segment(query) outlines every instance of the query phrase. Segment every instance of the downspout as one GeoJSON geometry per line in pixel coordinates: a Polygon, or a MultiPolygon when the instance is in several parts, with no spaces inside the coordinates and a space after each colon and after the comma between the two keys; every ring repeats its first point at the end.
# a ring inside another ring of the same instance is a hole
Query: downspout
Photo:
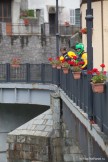
{"type": "Polygon", "coordinates": [[[103,24],[103,0],[101,0],[101,22],[102,26],[101,27],[102,39],[102,63],[104,63],[104,34],[103,27],[104,29],[103,24]]]}

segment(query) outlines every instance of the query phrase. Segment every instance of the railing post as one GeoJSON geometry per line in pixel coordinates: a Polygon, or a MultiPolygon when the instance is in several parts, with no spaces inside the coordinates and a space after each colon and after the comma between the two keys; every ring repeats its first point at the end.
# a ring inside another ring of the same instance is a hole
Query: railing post
{"type": "MultiPolygon", "coordinates": [[[[93,19],[93,11],[91,7],[92,2],[91,0],[87,0],[87,6],[86,15],[85,20],[86,18],[87,33],[87,47],[88,61],[87,70],[91,70],[93,67],[93,55],[92,40],[92,35],[93,19]]],[[[93,96],[90,83],[91,79],[91,77],[92,76],[88,75],[88,115],[89,119],[92,119],[93,117],[93,96]]]]}
{"type": "Polygon", "coordinates": [[[10,64],[8,63],[6,63],[6,82],[9,82],[10,80],[10,64]]]}
{"type": "Polygon", "coordinates": [[[30,82],[30,64],[28,63],[26,63],[26,82],[30,82]]]}
{"type": "Polygon", "coordinates": [[[59,88],[60,86],[60,70],[58,69],[56,74],[57,76],[57,84],[59,88]]]}
{"type": "Polygon", "coordinates": [[[42,63],[41,66],[41,82],[44,83],[45,81],[45,64],[42,63]]]}
{"type": "Polygon", "coordinates": [[[103,126],[104,122],[103,124],[104,114],[103,116],[104,112],[103,114],[104,111],[103,108],[105,107],[104,98],[104,94],[102,94],[104,93],[100,94],[101,106],[100,105],[101,110],[100,114],[101,112],[101,123],[100,128],[101,126],[101,130],[103,133],[103,126]]]}

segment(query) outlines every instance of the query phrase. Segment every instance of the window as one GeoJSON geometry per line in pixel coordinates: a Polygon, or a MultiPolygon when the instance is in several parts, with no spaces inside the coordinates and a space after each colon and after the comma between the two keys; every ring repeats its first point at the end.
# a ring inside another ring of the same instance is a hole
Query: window
{"type": "Polygon", "coordinates": [[[80,9],[79,8],[77,9],[71,9],[70,12],[70,23],[71,25],[75,25],[80,26],[80,9]]]}
{"type": "Polygon", "coordinates": [[[76,10],[72,9],[70,11],[70,23],[71,25],[75,25],[75,11],[76,10]]]}
{"type": "Polygon", "coordinates": [[[79,9],[75,9],[75,25],[80,26],[80,9],[78,8],[79,9]]]}
{"type": "Polygon", "coordinates": [[[0,0],[0,21],[3,22],[10,22],[11,20],[11,1],[13,0],[0,0]]]}

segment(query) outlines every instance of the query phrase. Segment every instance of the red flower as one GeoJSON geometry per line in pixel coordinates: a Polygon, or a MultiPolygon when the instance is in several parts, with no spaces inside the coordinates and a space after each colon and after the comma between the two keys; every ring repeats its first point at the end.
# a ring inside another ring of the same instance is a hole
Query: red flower
{"type": "Polygon", "coordinates": [[[87,33],[87,28],[83,28],[79,31],[84,34],[87,33]]]}
{"type": "Polygon", "coordinates": [[[100,72],[98,71],[95,73],[98,75],[100,75],[100,72]]]}
{"type": "Polygon", "coordinates": [[[48,58],[49,62],[50,61],[54,60],[52,58],[48,58]]]}
{"type": "Polygon", "coordinates": [[[65,59],[64,59],[60,62],[64,63],[65,61],[65,59]]]}
{"type": "Polygon", "coordinates": [[[95,73],[99,72],[98,71],[98,69],[97,68],[93,68],[92,72],[95,73]]]}
{"type": "Polygon", "coordinates": [[[75,61],[78,57],[77,56],[73,56],[73,58],[75,61]]]}
{"type": "Polygon", "coordinates": [[[71,64],[69,65],[73,66],[75,62],[74,61],[70,61],[69,59],[68,64],[71,64]]]}
{"type": "Polygon", "coordinates": [[[83,65],[84,63],[85,62],[81,61],[80,60],[79,65],[83,65]]]}
{"type": "Polygon", "coordinates": [[[88,70],[87,73],[88,74],[92,74],[93,73],[92,70],[88,70]]]}
{"type": "Polygon", "coordinates": [[[24,19],[24,23],[26,27],[27,26],[29,25],[29,20],[28,19],[24,19]]]}
{"type": "Polygon", "coordinates": [[[104,68],[105,66],[105,64],[101,64],[100,67],[104,68]]]}
{"type": "Polygon", "coordinates": [[[56,57],[56,60],[60,60],[60,58],[58,57],[56,57]]]}

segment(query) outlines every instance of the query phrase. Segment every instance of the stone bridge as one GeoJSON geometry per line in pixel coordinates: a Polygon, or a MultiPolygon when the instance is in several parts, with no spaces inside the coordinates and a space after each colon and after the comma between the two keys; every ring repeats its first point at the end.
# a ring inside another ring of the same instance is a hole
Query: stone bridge
{"type": "MultiPolygon", "coordinates": [[[[41,89],[43,93],[42,96],[37,96],[43,98],[47,94],[49,95],[45,99],[49,98],[46,104],[50,105],[50,109],[21,126],[9,133],[7,138],[8,148],[7,153],[7,157],[9,162],[63,162],[74,162],[87,161],[94,160],[94,161],[98,160],[107,162],[108,158],[107,159],[108,151],[108,140],[107,135],[101,132],[97,124],[91,124],[86,113],[70,99],[62,89],[54,85],[49,84],[49,85],[36,84],[32,85],[28,84],[28,85],[13,84],[10,88],[7,86],[8,90],[15,94],[16,92],[23,96],[25,93],[29,94],[28,91],[37,90],[38,93],[41,89]]],[[[27,103],[27,98],[30,100],[28,96],[26,99],[20,101],[27,103]]],[[[2,86],[1,87],[2,91],[4,91],[5,91],[2,86]]],[[[37,100],[39,105],[39,102],[37,98],[36,102],[37,100]]],[[[17,99],[13,101],[18,101],[17,99]]]]}

